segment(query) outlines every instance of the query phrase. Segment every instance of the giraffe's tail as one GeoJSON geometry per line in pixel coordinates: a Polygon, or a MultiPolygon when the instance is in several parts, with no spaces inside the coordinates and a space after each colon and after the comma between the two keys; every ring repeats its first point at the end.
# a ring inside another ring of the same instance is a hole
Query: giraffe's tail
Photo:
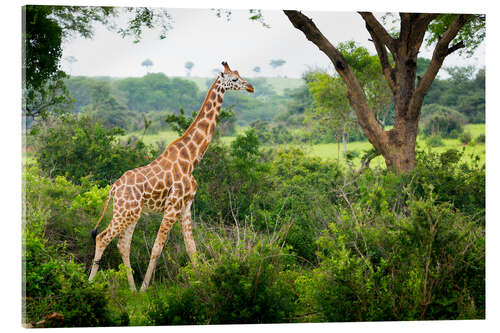
{"type": "Polygon", "coordinates": [[[106,211],[109,204],[110,199],[114,194],[114,190],[115,188],[113,184],[108,194],[107,200],[106,200],[104,208],[102,214],[97,223],[94,229],[92,229],[91,234],[94,241],[95,243],[97,234],[98,234],[97,229],[100,223],[104,216],[106,211]]]}

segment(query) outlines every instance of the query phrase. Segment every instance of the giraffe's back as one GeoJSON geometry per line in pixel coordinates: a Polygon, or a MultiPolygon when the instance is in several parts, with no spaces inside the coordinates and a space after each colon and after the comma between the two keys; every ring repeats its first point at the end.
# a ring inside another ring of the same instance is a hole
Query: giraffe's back
{"type": "Polygon", "coordinates": [[[171,172],[167,172],[159,160],[156,160],[145,166],[130,170],[124,173],[115,183],[114,204],[120,206],[126,205],[129,201],[129,207],[140,207],[149,211],[158,212],[163,212],[165,208],[167,196],[172,186],[172,177],[171,172]]]}

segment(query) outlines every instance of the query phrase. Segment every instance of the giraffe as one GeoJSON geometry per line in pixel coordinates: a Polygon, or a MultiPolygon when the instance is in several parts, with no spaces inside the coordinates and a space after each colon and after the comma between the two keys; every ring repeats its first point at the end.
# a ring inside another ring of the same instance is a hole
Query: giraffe
{"type": "Polygon", "coordinates": [[[220,72],[208,91],[207,95],[196,118],[182,136],[172,142],[159,157],[147,165],[134,169],[126,171],[111,187],[101,216],[92,232],[96,248],[89,281],[93,280],[98,270],[101,257],[106,247],[115,237],[119,235],[117,246],[125,266],[129,268],[127,274],[129,285],[132,291],[136,290],[130,263],[130,246],[134,229],[142,211],[164,213],[152,251],[147,271],[140,290],[145,291],[149,284],[156,265],[157,259],[160,255],[169,232],[178,217],[181,221],[181,228],[185,244],[190,259],[194,264],[194,256],[196,249],[191,226],[191,214],[190,210],[197,188],[197,183],[192,174],[193,170],[202,158],[211,140],[215,128],[218,115],[223,101],[224,93],[228,90],[244,90],[253,93],[255,88],[242,78],[236,70],[232,71],[226,61],[222,63],[225,72],[220,72]],[[105,230],[97,235],[97,228],[105,213],[111,197],[113,197],[113,217],[105,230]]]}

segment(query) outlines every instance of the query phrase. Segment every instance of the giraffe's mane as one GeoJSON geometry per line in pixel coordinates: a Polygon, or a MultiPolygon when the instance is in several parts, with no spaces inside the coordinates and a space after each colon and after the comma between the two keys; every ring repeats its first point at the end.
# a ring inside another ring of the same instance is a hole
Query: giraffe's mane
{"type": "Polygon", "coordinates": [[[202,112],[209,98],[210,94],[218,80],[218,78],[216,78],[216,79],[211,86],[208,91],[204,101],[197,115],[197,116],[190,125],[181,136],[176,139],[171,143],[169,144],[167,148],[178,142],[184,138],[190,131],[199,118],[201,118],[202,114],[202,112]]]}

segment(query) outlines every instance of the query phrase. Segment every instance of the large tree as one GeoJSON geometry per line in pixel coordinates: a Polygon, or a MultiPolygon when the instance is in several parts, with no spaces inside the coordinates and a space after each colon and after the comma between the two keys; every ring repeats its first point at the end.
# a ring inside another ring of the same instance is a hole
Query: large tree
{"type": "Polygon", "coordinates": [[[369,104],[364,90],[350,64],[342,54],[321,32],[311,19],[299,11],[285,10],[284,12],[295,28],[303,32],[307,39],[314,43],[331,61],[346,85],[348,99],[356,113],[358,121],[366,137],[384,157],[388,168],[403,172],[413,169],[415,162],[415,149],[420,112],[424,97],[429,89],[446,57],[452,53],[462,49],[470,52],[483,40],[485,33],[485,15],[452,14],[399,13],[399,31],[390,32],[369,12],[360,12],[376,49],[385,79],[391,90],[395,111],[393,128],[386,131],[379,124],[372,109],[369,104]],[[427,69],[422,76],[417,77],[417,57],[426,37],[427,44],[434,46],[433,55],[427,69]]]}

